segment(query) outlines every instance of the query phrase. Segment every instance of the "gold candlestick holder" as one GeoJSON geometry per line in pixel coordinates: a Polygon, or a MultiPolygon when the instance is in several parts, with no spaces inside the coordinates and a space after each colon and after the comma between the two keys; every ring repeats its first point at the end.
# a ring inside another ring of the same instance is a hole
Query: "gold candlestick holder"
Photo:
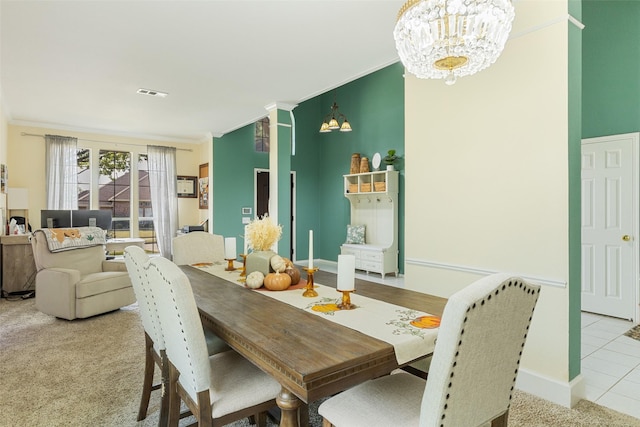
{"type": "Polygon", "coordinates": [[[234,265],[234,262],[236,258],[232,258],[234,259],[225,259],[228,261],[228,265],[225,271],[235,271],[236,269],[234,265]]]}
{"type": "Polygon", "coordinates": [[[317,291],[314,290],[314,283],[313,276],[315,272],[319,270],[316,266],[312,268],[303,268],[303,270],[307,272],[307,284],[305,288],[305,290],[303,294],[303,297],[317,297],[318,295],[317,291]]]}
{"type": "Polygon", "coordinates": [[[247,282],[246,281],[246,260],[247,254],[240,254],[240,255],[242,258],[242,265],[239,277],[238,282],[243,283],[247,282]]]}
{"type": "Polygon", "coordinates": [[[343,290],[339,290],[337,291],[342,293],[342,301],[339,305],[338,303],[338,308],[341,310],[350,310],[356,308],[356,305],[352,304],[350,298],[350,294],[351,292],[355,292],[355,290],[351,290],[347,291],[343,290]]]}

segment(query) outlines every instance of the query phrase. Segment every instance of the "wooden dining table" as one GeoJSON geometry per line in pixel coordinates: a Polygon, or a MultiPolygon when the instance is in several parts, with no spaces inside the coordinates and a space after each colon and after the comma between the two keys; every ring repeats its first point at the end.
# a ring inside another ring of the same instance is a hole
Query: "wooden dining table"
{"type": "MultiPolygon", "coordinates": [[[[389,373],[399,367],[395,356],[394,347],[390,344],[277,300],[191,266],[181,266],[191,283],[196,301],[204,327],[211,329],[232,348],[279,382],[282,388],[276,400],[281,412],[280,427],[297,427],[306,414],[299,416],[301,405],[335,394],[363,382],[389,373]]],[[[422,293],[356,279],[357,294],[441,317],[447,299],[422,293]]],[[[336,274],[319,271],[314,274],[314,282],[336,288],[336,274]]]]}

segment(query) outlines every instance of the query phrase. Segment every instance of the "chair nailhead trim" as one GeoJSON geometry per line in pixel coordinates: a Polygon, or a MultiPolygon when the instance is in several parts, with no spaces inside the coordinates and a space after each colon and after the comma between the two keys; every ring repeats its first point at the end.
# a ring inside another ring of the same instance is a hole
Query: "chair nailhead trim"
{"type": "MultiPolygon", "coordinates": [[[[503,292],[507,287],[517,287],[524,290],[528,294],[539,294],[541,289],[537,289],[537,292],[531,289],[522,282],[520,281],[509,281],[507,285],[503,284],[502,287],[503,292]]],[[[515,386],[516,379],[522,354],[522,350],[520,350],[516,365],[515,374],[510,391],[508,407],[509,409],[515,386]]],[[[450,373],[450,378],[453,378],[454,374],[454,369],[457,365],[457,361],[453,360],[452,369],[450,373]]],[[[446,414],[444,413],[448,408],[448,404],[444,403],[443,412],[441,419],[444,420],[446,414]]],[[[467,313],[476,308],[477,304],[475,301],[466,311],[467,313]]],[[[526,327],[526,331],[528,331],[530,326],[534,310],[532,310],[532,314],[529,318],[529,323],[526,327]]],[[[520,348],[524,348],[525,343],[527,336],[526,332],[523,337],[523,341],[520,348]]],[[[485,306],[485,299],[483,298],[480,302],[480,306],[485,306]]],[[[487,302],[491,300],[491,293],[486,298],[487,302]]],[[[466,315],[462,323],[467,323],[468,318],[466,315]]],[[[459,357],[459,351],[456,351],[454,358],[459,357]]],[[[448,392],[445,399],[446,400],[450,399],[450,394],[448,392]]],[[[460,339],[458,343],[459,348],[462,344],[462,339],[460,339]]],[[[450,381],[447,388],[452,388],[452,382],[450,381]]],[[[500,290],[496,289],[494,294],[497,296],[500,290]]],[[[464,333],[464,327],[460,332],[461,337],[464,333]]],[[[444,422],[439,426],[444,427],[444,422]]]]}

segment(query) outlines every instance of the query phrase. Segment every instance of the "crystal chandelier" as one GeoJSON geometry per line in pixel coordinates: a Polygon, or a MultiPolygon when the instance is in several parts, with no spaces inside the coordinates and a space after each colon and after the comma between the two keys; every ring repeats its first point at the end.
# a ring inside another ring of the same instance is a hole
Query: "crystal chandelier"
{"type": "Polygon", "coordinates": [[[346,116],[339,111],[339,107],[335,100],[335,92],[334,94],[334,101],[331,107],[331,112],[325,116],[323,122],[319,131],[321,133],[327,133],[339,129],[340,132],[351,132],[352,130],[350,123],[347,120],[346,116]],[[339,120],[343,121],[340,125],[339,120]]]}
{"type": "Polygon", "coordinates": [[[501,53],[511,30],[515,13],[511,0],[408,0],[400,10],[394,32],[397,51],[403,64],[409,72],[420,78],[444,79],[447,84],[454,84],[457,77],[471,75],[486,68],[495,62],[501,53]]]}

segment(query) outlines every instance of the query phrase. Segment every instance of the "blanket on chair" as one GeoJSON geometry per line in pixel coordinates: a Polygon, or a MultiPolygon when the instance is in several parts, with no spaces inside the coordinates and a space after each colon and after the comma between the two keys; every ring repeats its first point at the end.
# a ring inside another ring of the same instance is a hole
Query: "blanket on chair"
{"type": "Polygon", "coordinates": [[[47,240],[48,248],[50,252],[57,252],[96,246],[106,244],[106,231],[98,227],[78,227],[76,228],[50,228],[42,229],[47,240]]]}

